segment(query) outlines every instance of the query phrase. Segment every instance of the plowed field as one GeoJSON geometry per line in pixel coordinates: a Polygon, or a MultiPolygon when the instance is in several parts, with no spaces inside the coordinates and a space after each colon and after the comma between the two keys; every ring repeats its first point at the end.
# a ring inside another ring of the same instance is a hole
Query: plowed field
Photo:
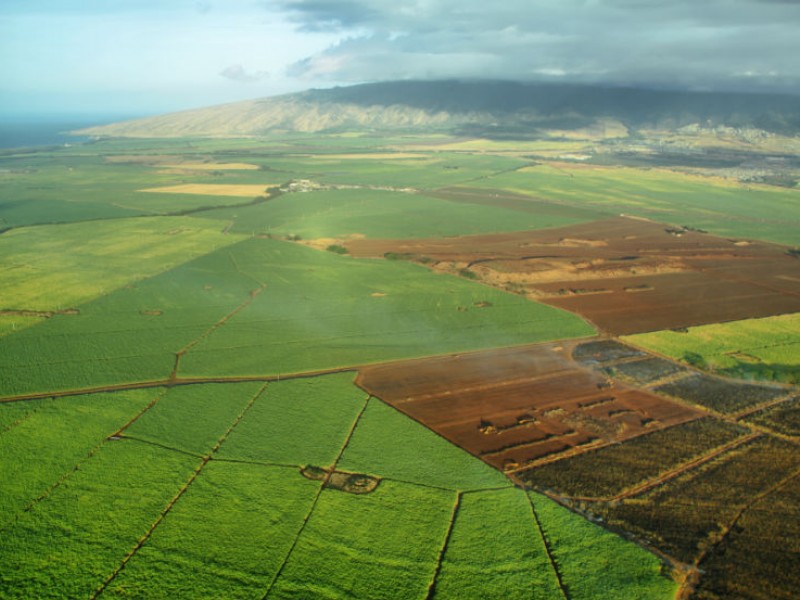
{"type": "Polygon", "coordinates": [[[572,343],[537,345],[369,366],[360,371],[357,382],[363,388],[495,467],[510,471],[546,462],[558,456],[628,439],[654,430],[695,419],[700,413],[679,403],[608,380],[601,374],[577,363],[571,359],[572,343]]]}
{"type": "Polygon", "coordinates": [[[347,245],[352,255],[359,257],[394,255],[412,259],[425,257],[425,262],[439,269],[458,271],[466,268],[483,281],[499,287],[525,293],[538,300],[580,314],[608,333],[618,335],[684,327],[800,311],[800,260],[789,255],[784,247],[763,242],[726,239],[700,232],[639,219],[619,217],[555,229],[481,236],[469,236],[432,240],[354,240],[347,245]]]}

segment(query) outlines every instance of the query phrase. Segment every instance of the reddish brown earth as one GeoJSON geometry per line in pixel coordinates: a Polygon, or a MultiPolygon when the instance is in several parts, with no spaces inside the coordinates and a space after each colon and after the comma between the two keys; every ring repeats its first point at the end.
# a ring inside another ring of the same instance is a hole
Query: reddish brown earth
{"type": "Polygon", "coordinates": [[[615,382],[572,360],[571,351],[576,342],[543,344],[368,366],[361,369],[356,381],[362,388],[495,467],[508,471],[532,466],[591,448],[628,439],[655,430],[698,418],[701,412],[662,397],[615,382]]]}
{"type": "Polygon", "coordinates": [[[619,335],[789,313],[800,311],[800,259],[788,255],[784,247],[770,243],[727,239],[696,231],[685,230],[646,220],[620,217],[549,230],[426,240],[354,240],[346,245],[355,257],[378,257],[391,253],[414,259],[424,258],[434,268],[456,272],[466,268],[486,283],[525,294],[534,299],[578,313],[607,333],[619,335]]]}

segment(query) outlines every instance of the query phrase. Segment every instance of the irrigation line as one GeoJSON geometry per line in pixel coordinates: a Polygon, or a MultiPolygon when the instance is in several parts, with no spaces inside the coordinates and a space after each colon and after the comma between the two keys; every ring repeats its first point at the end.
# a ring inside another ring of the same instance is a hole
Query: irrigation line
{"type": "Polygon", "coordinates": [[[306,527],[307,526],[321,496],[337,466],[343,454],[347,448],[361,419],[367,408],[372,397],[368,396],[365,401],[363,406],[353,423],[338,454],[331,467],[326,473],[318,489],[310,507],[296,535],[279,568],[276,572],[269,584],[261,600],[266,600],[269,596],[284,570],[306,527]]]}
{"type": "Polygon", "coordinates": [[[462,492],[456,491],[456,497],[446,533],[442,544],[439,550],[436,565],[433,576],[428,585],[426,596],[426,600],[431,600],[435,596],[437,580],[440,574],[443,560],[450,542],[455,523],[461,506],[462,492]]]}
{"type": "Polygon", "coordinates": [[[18,426],[23,423],[29,419],[40,410],[40,406],[36,406],[15,421],[9,424],[0,430],[0,435],[2,435],[18,426]]]}
{"type": "Polygon", "coordinates": [[[139,389],[166,388],[189,385],[216,384],[230,384],[254,382],[270,382],[282,380],[301,379],[307,379],[326,375],[357,371],[359,366],[349,366],[335,367],[311,371],[264,375],[242,376],[219,376],[197,377],[143,381],[109,385],[89,388],[66,390],[55,392],[43,392],[0,398],[0,403],[29,401],[50,398],[54,399],[100,393],[109,393],[139,389]]]}
{"type": "Polygon", "coordinates": [[[181,454],[195,458],[205,458],[203,455],[179,448],[169,446],[153,441],[133,436],[124,435],[126,436],[120,436],[119,441],[130,441],[148,445],[167,451],[181,454]]]}
{"type": "Polygon", "coordinates": [[[257,296],[265,289],[266,284],[262,284],[257,288],[250,291],[247,298],[232,311],[224,316],[198,337],[187,344],[176,353],[174,366],[169,378],[170,382],[176,380],[181,360],[186,353],[212,334],[240,312],[252,304],[257,296]]]}
{"type": "Polygon", "coordinates": [[[64,473],[43,493],[29,502],[22,511],[16,513],[10,521],[0,527],[0,532],[4,531],[18,520],[21,513],[27,512],[31,510],[40,502],[46,499],[70,477],[81,468],[80,466],[93,457],[104,445],[108,443],[110,438],[115,436],[136,421],[165,395],[166,391],[164,391],[151,401],[145,408],[140,411],[121,428],[111,436],[105,438],[98,444],[92,448],[84,458],[79,460],[72,468],[64,473]]]}
{"type": "Polygon", "coordinates": [[[122,436],[127,429],[141,418],[146,413],[154,407],[166,394],[168,390],[164,390],[159,394],[142,410],[127,422],[113,434],[110,437],[122,436]]]}
{"type": "Polygon", "coordinates": [[[221,463],[243,464],[247,465],[274,468],[282,468],[296,470],[302,468],[302,465],[275,463],[264,461],[259,461],[242,459],[228,458],[221,458],[213,457],[214,462],[221,463]]]}
{"type": "Polygon", "coordinates": [[[104,581],[90,598],[94,600],[104,593],[107,588],[149,539],[166,516],[194,482],[217,451],[233,430],[243,418],[266,388],[266,383],[251,399],[234,421],[222,435],[207,455],[203,457],[200,463],[195,469],[189,479],[178,491],[161,512],[153,523],[133,548],[122,560],[118,566],[104,581]]]}
{"type": "Polygon", "coordinates": [[[766,435],[760,432],[755,432],[738,437],[727,443],[677,465],[673,468],[654,477],[641,482],[612,496],[596,497],[572,496],[564,496],[574,501],[597,502],[611,503],[637,496],[667,483],[676,478],[728,454],[734,450],[766,435]]]}
{"type": "Polygon", "coordinates": [[[708,545],[695,559],[694,565],[698,574],[694,580],[689,580],[685,581],[676,598],[682,600],[686,599],[694,592],[697,585],[700,581],[702,571],[699,567],[716,549],[722,546],[736,525],[746,512],[753,508],[757,504],[769,496],[778,491],[800,475],[800,469],[797,469],[776,483],[752,498],[743,506],[742,506],[728,523],[723,528],[718,538],[708,545]]]}
{"type": "Polygon", "coordinates": [[[549,561],[557,580],[559,588],[564,596],[565,600],[572,600],[563,581],[559,568],[550,548],[548,541],[532,499],[529,493],[526,493],[526,495],[536,527],[539,533],[549,561]]]}

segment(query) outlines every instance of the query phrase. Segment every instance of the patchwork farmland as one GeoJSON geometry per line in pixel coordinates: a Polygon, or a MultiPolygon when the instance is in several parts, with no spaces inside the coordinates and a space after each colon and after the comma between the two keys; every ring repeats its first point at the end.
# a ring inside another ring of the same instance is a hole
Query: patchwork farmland
{"type": "Polygon", "coordinates": [[[285,135],[255,140],[102,140],[86,146],[0,156],[0,483],[0,598],[285,598],[663,598],[790,597],[800,583],[792,563],[797,547],[798,413],[793,330],[800,307],[800,262],[787,244],[796,244],[795,190],[756,185],[751,195],[731,183],[675,171],[577,166],[552,159],[577,142],[462,144],[428,135],[389,138],[285,135]],[[666,209],[671,192],[679,189],[692,198],[684,220],[666,209]],[[750,205],[755,195],[778,216],[766,223],[750,205]],[[725,206],[731,219],[710,219],[725,206]],[[618,185],[616,195],[595,185],[618,185]]]}

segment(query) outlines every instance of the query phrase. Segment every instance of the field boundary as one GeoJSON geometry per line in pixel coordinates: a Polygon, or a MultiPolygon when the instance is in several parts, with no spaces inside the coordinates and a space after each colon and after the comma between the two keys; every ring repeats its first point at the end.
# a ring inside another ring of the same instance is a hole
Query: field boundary
{"type": "Polygon", "coordinates": [[[565,600],[572,600],[567,588],[564,582],[558,565],[550,548],[550,544],[543,528],[533,501],[529,492],[526,492],[525,494],[530,507],[534,523],[542,541],[544,548],[553,571],[557,580],[558,586],[565,600]]]}
{"type": "MultiPolygon", "coordinates": [[[[185,354],[212,334],[218,329],[226,324],[232,318],[252,304],[260,293],[266,288],[266,284],[262,284],[257,288],[250,291],[247,298],[232,311],[224,316],[195,339],[191,341],[175,353],[175,361],[172,372],[169,377],[170,382],[176,380],[180,365],[181,360],[185,354]]],[[[237,268],[234,261],[234,266],[237,268]]]]}
{"type": "Polygon", "coordinates": [[[435,597],[436,591],[436,583],[441,570],[443,560],[450,542],[458,514],[460,509],[463,492],[456,490],[456,496],[448,526],[443,542],[439,550],[435,568],[433,575],[428,585],[425,600],[431,600],[435,597]]]}
{"type": "Polygon", "coordinates": [[[716,459],[737,448],[767,435],[761,432],[752,432],[743,435],[721,446],[712,449],[704,454],[690,459],[654,477],[639,483],[612,496],[600,497],[563,496],[574,501],[599,502],[615,502],[633,497],[665,484],[675,478],[716,459]]]}
{"type": "Polygon", "coordinates": [[[257,392],[218,440],[207,455],[203,456],[201,461],[188,479],[168,503],[145,533],[138,541],[133,549],[129,551],[118,566],[92,594],[91,600],[94,600],[104,593],[107,588],[150,538],[155,530],[200,474],[211,459],[230,434],[244,417],[256,401],[263,393],[267,386],[265,383],[257,392]]]}
{"type": "Polygon", "coordinates": [[[359,366],[345,366],[319,370],[294,373],[244,376],[196,377],[183,378],[179,377],[175,380],[165,379],[114,384],[89,388],[66,390],[54,392],[41,392],[0,398],[0,403],[11,402],[18,402],[51,398],[55,399],[99,393],[109,393],[139,389],[148,389],[161,387],[168,388],[189,385],[216,384],[229,384],[255,382],[262,382],[266,383],[284,380],[312,378],[325,375],[357,371],[359,366]]]}
{"type": "Polygon", "coordinates": [[[699,567],[708,556],[717,548],[723,544],[733,529],[744,514],[757,504],[782,488],[793,480],[800,476],[800,467],[782,479],[753,497],[743,506],[736,513],[722,528],[720,532],[712,533],[707,539],[708,543],[694,560],[694,568],[695,577],[686,580],[681,587],[676,597],[677,600],[688,600],[702,578],[702,571],[699,567]]]}
{"type": "Polygon", "coordinates": [[[8,522],[0,527],[0,532],[4,531],[15,523],[19,518],[22,513],[30,511],[40,502],[46,499],[68,479],[76,472],[80,470],[80,466],[90,459],[106,445],[110,439],[120,434],[120,432],[132,424],[148,411],[161,399],[166,395],[167,390],[159,394],[116,432],[104,438],[88,452],[86,456],[80,459],[72,468],[61,474],[57,480],[43,493],[28,502],[22,510],[17,512],[8,522]]]}
{"type": "Polygon", "coordinates": [[[343,454],[346,450],[369,404],[373,397],[368,395],[363,406],[354,420],[346,436],[337,456],[321,481],[320,485],[308,511],[283,561],[270,582],[261,600],[265,600],[268,598],[274,587],[280,578],[313,514],[319,500],[338,464],[343,454]]]}

